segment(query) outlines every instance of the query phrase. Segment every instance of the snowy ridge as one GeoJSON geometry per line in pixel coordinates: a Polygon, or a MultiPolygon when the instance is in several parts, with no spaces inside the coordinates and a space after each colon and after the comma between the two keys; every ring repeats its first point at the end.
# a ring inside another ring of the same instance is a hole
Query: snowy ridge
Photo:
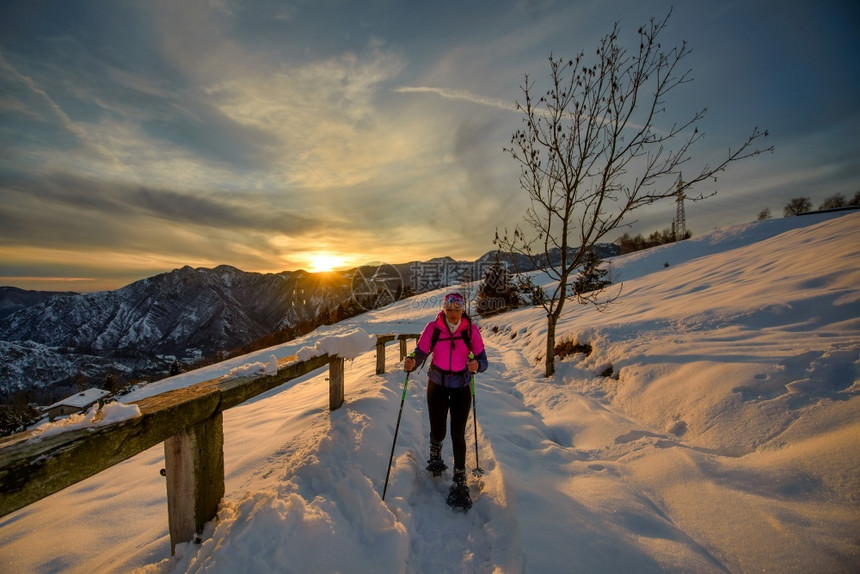
{"type": "MultiPolygon", "coordinates": [[[[476,379],[479,453],[484,478],[469,478],[475,504],[467,514],[452,513],[443,502],[450,477],[434,480],[423,469],[428,450],[424,372],[411,376],[386,501],[379,499],[405,377],[392,357],[386,375],[374,375],[374,353],[358,354],[345,369],[345,406],[328,413],[326,373],[307,375],[224,413],[226,494],[217,520],[207,525],[200,545],[182,544],[170,559],[160,446],[0,520],[0,563],[5,571],[140,572],[546,572],[575,570],[589,572],[853,572],[860,562],[860,455],[860,249],[856,244],[860,214],[837,214],[775,220],[723,229],[681,243],[613,259],[613,279],[624,278],[622,298],[605,313],[571,303],[559,326],[558,338],[590,345],[593,351],[560,360],[555,378],[542,377],[544,318],[541,309],[524,309],[480,321],[491,367],[476,379]]],[[[302,348],[321,349],[351,333],[418,332],[437,313],[429,297],[416,297],[317,331],[296,341],[149,385],[149,394],[224,375],[232,369],[294,355],[302,348]]],[[[467,467],[474,465],[473,431],[470,422],[467,467]]],[[[450,462],[450,441],[442,454],[450,462]]]]}

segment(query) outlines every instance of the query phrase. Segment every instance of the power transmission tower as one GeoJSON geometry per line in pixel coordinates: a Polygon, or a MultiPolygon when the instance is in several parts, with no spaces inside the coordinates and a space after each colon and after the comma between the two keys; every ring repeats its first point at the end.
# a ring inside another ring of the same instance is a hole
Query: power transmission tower
{"type": "Polygon", "coordinates": [[[676,241],[684,239],[687,233],[684,202],[685,196],[683,190],[683,180],[679,173],[679,175],[677,186],[676,209],[675,218],[673,222],[673,233],[676,241]]]}

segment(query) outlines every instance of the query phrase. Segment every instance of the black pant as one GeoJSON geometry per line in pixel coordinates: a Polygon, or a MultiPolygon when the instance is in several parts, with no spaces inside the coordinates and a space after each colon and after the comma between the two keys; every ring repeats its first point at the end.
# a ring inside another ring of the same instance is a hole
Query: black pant
{"type": "Polygon", "coordinates": [[[441,445],[446,435],[446,423],[449,410],[451,414],[450,428],[454,458],[454,465],[456,469],[465,469],[466,447],[465,433],[472,400],[469,386],[458,388],[445,388],[428,380],[427,393],[427,400],[430,424],[430,438],[432,442],[441,445]]]}

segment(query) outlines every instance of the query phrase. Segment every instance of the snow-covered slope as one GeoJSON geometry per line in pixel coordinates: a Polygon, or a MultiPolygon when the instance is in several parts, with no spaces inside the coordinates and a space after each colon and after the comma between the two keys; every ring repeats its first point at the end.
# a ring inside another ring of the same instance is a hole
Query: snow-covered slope
{"type": "MultiPolygon", "coordinates": [[[[773,220],[723,229],[684,242],[613,259],[612,277],[624,281],[620,299],[604,313],[571,303],[559,326],[559,339],[591,345],[593,352],[564,358],[552,379],[542,377],[544,318],[541,309],[523,309],[480,322],[492,366],[477,379],[478,453],[485,477],[470,480],[475,504],[469,514],[453,514],[444,504],[447,482],[431,480],[423,469],[428,443],[423,373],[410,380],[386,500],[380,499],[404,378],[393,356],[386,375],[375,375],[373,352],[347,363],[345,406],[328,413],[326,372],[304,377],[225,413],[226,496],[217,520],[207,526],[200,544],[182,544],[170,559],[161,448],[156,448],[0,520],[0,563],[3,571],[146,572],[690,572],[856,572],[860,563],[860,358],[860,213],[773,220]]],[[[218,376],[248,363],[286,356],[323,338],[362,329],[369,333],[418,331],[436,314],[438,299],[432,292],[320,330],[296,342],[149,385],[134,398],[218,376]]],[[[468,466],[476,464],[471,425],[468,466]]]]}

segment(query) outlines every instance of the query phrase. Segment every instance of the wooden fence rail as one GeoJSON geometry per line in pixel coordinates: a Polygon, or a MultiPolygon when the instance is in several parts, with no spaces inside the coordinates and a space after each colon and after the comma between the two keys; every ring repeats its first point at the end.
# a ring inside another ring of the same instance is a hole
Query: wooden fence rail
{"type": "MultiPolygon", "coordinates": [[[[334,411],[344,403],[344,359],[337,356],[322,355],[303,361],[281,360],[276,375],[254,375],[225,380],[214,379],[139,400],[140,416],[106,425],[79,429],[41,438],[29,431],[0,439],[0,517],[17,510],[98,473],[162,442],[165,450],[165,470],[171,550],[179,543],[193,540],[206,522],[214,518],[224,493],[223,412],[273,388],[325,366],[329,366],[329,408],[334,411]]],[[[377,374],[385,372],[385,343],[399,339],[401,360],[406,354],[406,340],[419,337],[415,334],[377,335],[377,374]]]]}

